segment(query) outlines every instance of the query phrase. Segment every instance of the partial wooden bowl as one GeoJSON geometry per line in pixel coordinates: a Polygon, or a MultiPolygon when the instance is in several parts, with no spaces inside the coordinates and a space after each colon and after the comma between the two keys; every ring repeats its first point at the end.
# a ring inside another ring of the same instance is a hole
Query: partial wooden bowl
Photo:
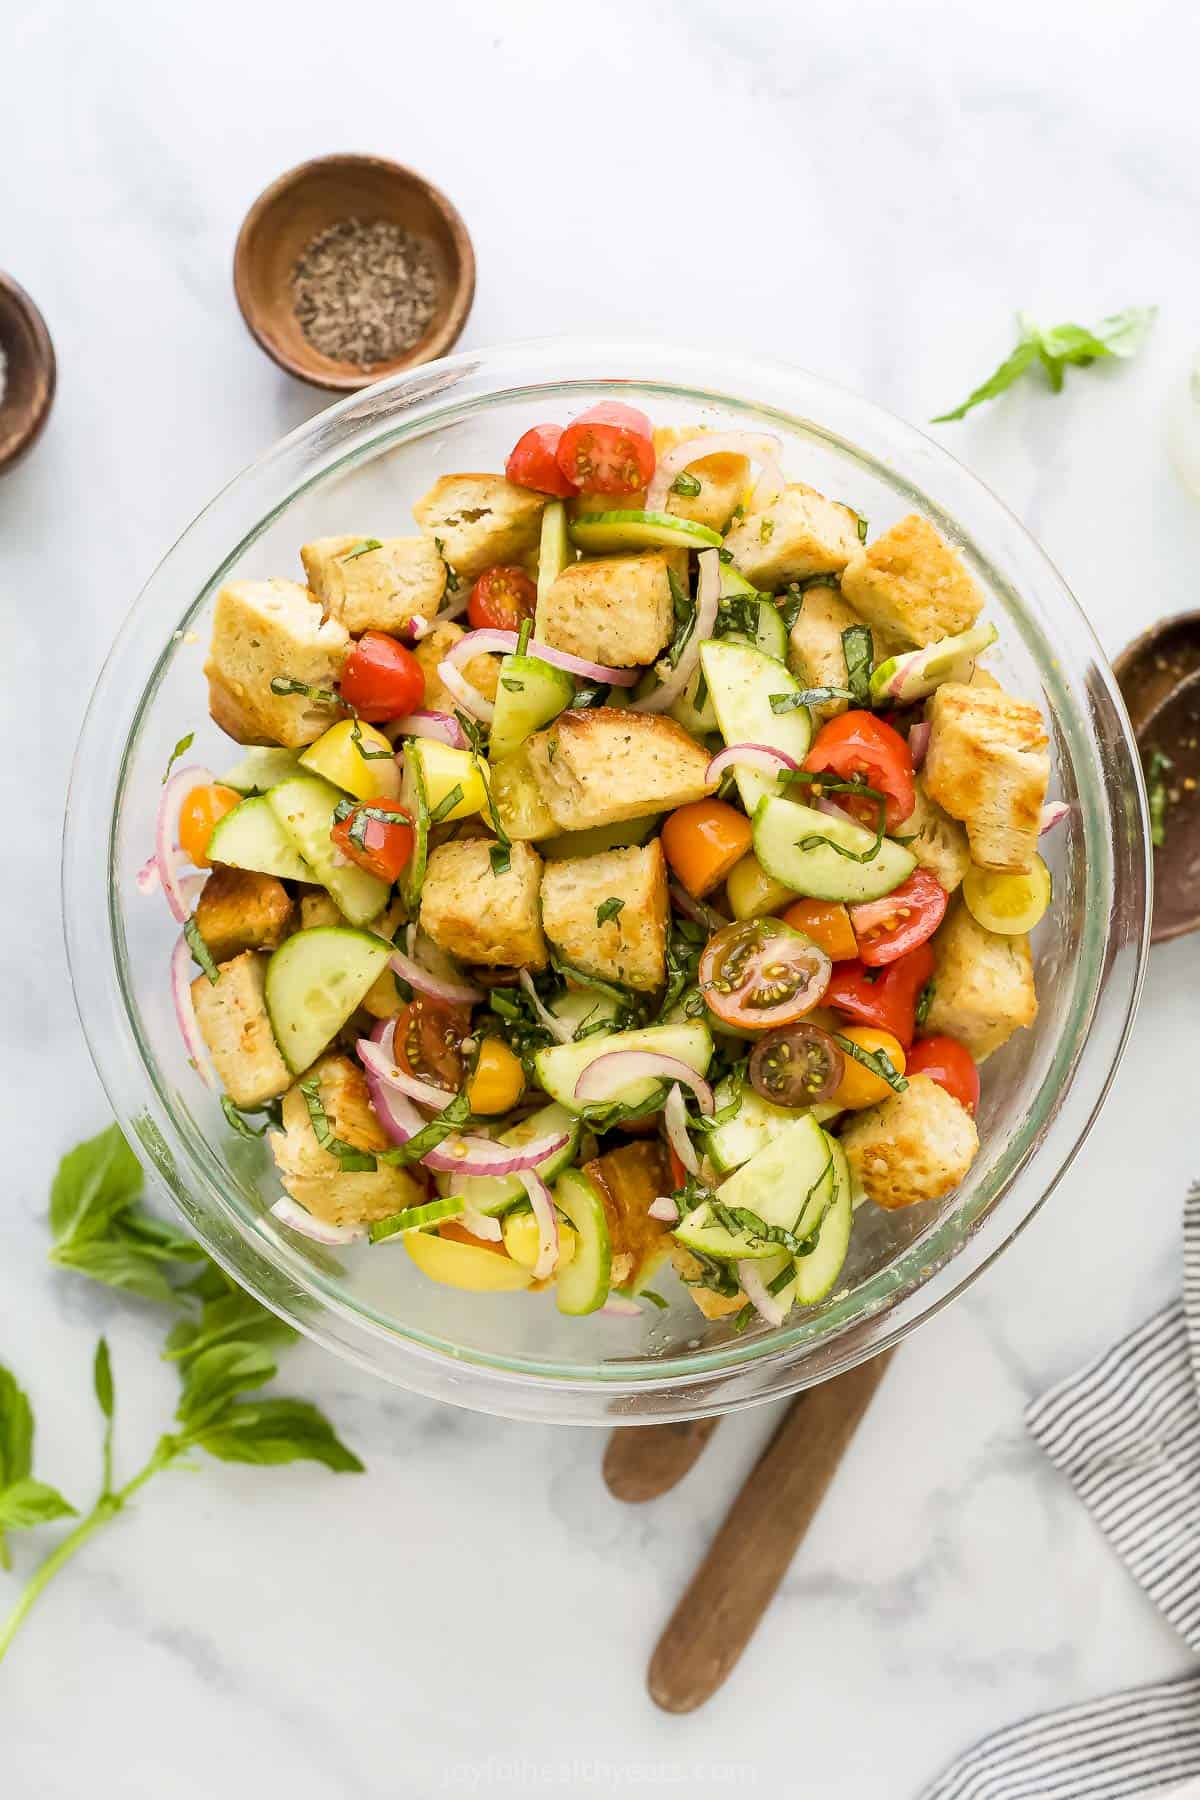
{"type": "Polygon", "coordinates": [[[308,161],[280,177],[255,200],[239,232],[234,259],[234,286],[245,323],[261,347],[287,372],[315,386],[336,390],[355,390],[448,353],[461,334],[475,294],[475,257],[466,225],[452,203],[423,176],[399,164],[378,157],[344,154],[308,161]],[[363,220],[388,219],[432,243],[443,283],[437,311],[423,337],[404,356],[366,368],[325,357],[305,339],[292,308],[289,276],[306,243],[327,227],[351,217],[363,220]]]}
{"type": "Polygon", "coordinates": [[[0,401],[0,476],[9,471],[32,446],[45,426],[56,389],[56,359],[51,339],[42,315],[30,296],[12,279],[0,271],[0,350],[4,352],[5,370],[0,401]]]}

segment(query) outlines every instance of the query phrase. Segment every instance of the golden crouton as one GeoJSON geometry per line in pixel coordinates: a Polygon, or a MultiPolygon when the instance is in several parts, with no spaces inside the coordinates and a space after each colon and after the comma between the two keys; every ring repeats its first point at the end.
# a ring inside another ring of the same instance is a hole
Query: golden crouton
{"type": "Polygon", "coordinates": [[[1038,1009],[1028,935],[997,935],[980,926],[963,903],[954,904],[932,942],[936,960],[931,1001],[923,1028],[930,1033],[944,1033],[959,1039],[980,1062],[1006,1042],[1017,1029],[1033,1025],[1038,1009]]]}
{"type": "MultiPolygon", "coordinates": [[[[383,1164],[373,1171],[343,1171],[336,1155],[318,1145],[305,1096],[297,1083],[287,1093],[282,1105],[282,1131],[269,1134],[269,1141],[285,1190],[319,1220],[336,1225],[351,1225],[385,1218],[426,1198],[424,1183],[406,1167],[383,1164]]],[[[316,1079],[321,1104],[331,1134],[353,1148],[371,1154],[389,1149],[392,1145],[371,1107],[366,1082],[360,1067],[343,1055],[327,1054],[314,1064],[304,1080],[316,1079]]]]}
{"type": "Polygon", "coordinates": [[[665,959],[669,914],[666,865],[660,842],[656,839],[643,848],[625,848],[547,863],[543,873],[541,895],[543,925],[547,937],[566,961],[589,973],[604,976],[639,990],[650,991],[666,983],[665,959]],[[614,912],[611,901],[620,902],[614,912]]]}
{"type": "MultiPolygon", "coordinates": [[[[301,929],[332,926],[348,927],[349,923],[329,894],[324,889],[310,888],[300,895],[301,929]]],[[[395,1016],[404,1004],[401,1000],[390,968],[384,967],[361,1002],[362,1007],[375,1018],[386,1019],[395,1016]]],[[[370,930],[376,936],[393,941],[404,917],[404,909],[399,901],[395,901],[386,911],[371,923],[370,930]]]]}
{"type": "Polygon", "coordinates": [[[196,924],[213,958],[218,964],[230,961],[249,949],[275,949],[288,933],[292,921],[293,903],[286,889],[278,878],[242,869],[216,866],[204,884],[195,908],[196,924]]]}
{"type": "MultiPolygon", "coordinates": [[[[805,687],[847,687],[847,672],[842,632],[863,622],[833,586],[819,585],[806,589],[789,640],[788,666],[805,687]]],[[[813,706],[810,710],[818,720],[825,721],[848,709],[850,702],[843,698],[834,698],[813,706]]],[[[875,641],[875,661],[880,659],[882,645],[875,641]]]]}
{"type": "Polygon", "coordinates": [[[685,475],[700,483],[700,491],[694,494],[668,493],[667,512],[722,533],[726,530],[746,488],[750,470],[749,460],[740,454],[720,452],[706,456],[700,454],[703,438],[703,433],[696,441],[697,461],[686,466],[685,475]]]}
{"type": "Polygon", "coordinates": [[[682,1244],[674,1243],[671,1250],[671,1259],[676,1272],[687,1285],[691,1298],[706,1320],[718,1320],[740,1311],[747,1299],[740,1289],[734,1296],[724,1296],[700,1284],[698,1279],[703,1273],[703,1266],[695,1255],[682,1244]]]}
{"type": "Polygon", "coordinates": [[[948,893],[953,893],[960,885],[971,861],[966,832],[960,823],[952,818],[929,796],[922,772],[915,779],[915,804],[912,814],[898,828],[895,834],[916,858],[919,866],[931,872],[948,893]]]}
{"type": "Polygon", "coordinates": [[[430,854],[421,896],[420,926],[441,949],[467,962],[535,969],[546,967],[547,951],[540,918],[539,893],[542,859],[525,843],[517,841],[511,847],[509,868],[499,875],[492,870],[489,839],[456,840],[440,845],[430,854]]]}
{"type": "Polygon", "coordinates": [[[518,562],[537,547],[546,496],[511,484],[501,475],[481,473],[443,475],[412,509],[419,525],[433,538],[446,562],[460,578],[472,580],[490,566],[518,562]]]}
{"type": "Polygon", "coordinates": [[[669,810],[712,793],[715,784],[707,780],[708,754],[675,720],[615,707],[564,711],[550,727],[528,739],[530,764],[558,831],[577,831],[669,810]]]}
{"type": "Polygon", "coordinates": [[[890,1210],[945,1197],[963,1180],[980,1146],[974,1121],[964,1107],[929,1076],[918,1074],[911,1077],[905,1090],[854,1116],[842,1132],[841,1141],[856,1185],[879,1207],[890,1210]]]}
{"type": "Polygon", "coordinates": [[[580,1172],[592,1181],[601,1196],[608,1226],[612,1255],[610,1278],[612,1287],[643,1285],[670,1251],[673,1240],[666,1225],[649,1215],[648,1209],[654,1199],[671,1191],[671,1176],[665,1149],[657,1139],[638,1139],[584,1163],[580,1172]]]}
{"type": "Polygon", "coordinates": [[[966,630],[977,619],[984,601],[960,557],[927,519],[912,513],[864,548],[860,546],[842,573],[842,594],[870,625],[892,633],[905,643],[923,646],[966,630]]]}
{"type": "MultiPolygon", "coordinates": [[[[444,686],[438,673],[438,666],[450,650],[466,633],[452,620],[438,625],[416,644],[413,652],[425,676],[424,709],[451,712],[461,704],[444,686]]],[[[474,657],[463,666],[462,674],[487,700],[494,700],[498,688],[500,659],[487,654],[474,657]]]]}
{"type": "Polygon", "coordinates": [[[265,1004],[264,988],[267,957],[248,951],[218,967],[219,980],[214,984],[203,973],[192,982],[191,991],[196,1020],[221,1081],[235,1106],[255,1108],[285,1092],[293,1079],[276,1045],[265,1004]]]}
{"type": "Polygon", "coordinates": [[[432,618],[440,606],[446,585],[446,567],[433,541],[425,535],[384,539],[372,550],[362,548],[372,540],[363,537],[339,536],[320,539],[303,546],[300,552],[308,583],[326,611],[354,635],[373,630],[397,634],[410,617],[432,618]]]}
{"type": "Polygon", "coordinates": [[[750,513],[728,533],[725,546],[739,571],[760,591],[776,591],[792,581],[819,574],[838,574],[860,549],[857,518],[852,509],[831,500],[802,484],[788,486],[781,496],[764,509],[750,513]]]}
{"type": "Polygon", "coordinates": [[[1003,689],[947,683],[936,690],[926,710],[931,729],[923,774],[929,794],[953,817],[965,823],[973,860],[983,868],[1024,873],[1034,864],[1050,770],[1047,735],[1039,709],[1006,694],[1003,689]]]}
{"type": "Polygon", "coordinates": [[[350,646],[347,631],[337,619],[323,620],[321,605],[306,587],[284,579],[233,582],[221,589],[216,602],[210,651],[204,670],[209,682],[209,710],[216,723],[238,742],[298,748],[314,742],[342,713],[338,706],[319,702],[306,694],[275,694],[270,683],[280,677],[322,691],[333,691],[350,646]]]}
{"type": "Polygon", "coordinates": [[[642,554],[601,557],[568,565],[549,588],[538,605],[537,632],[539,640],[554,648],[613,667],[626,668],[650,665],[671,640],[674,620],[667,559],[661,550],[642,554]]]}

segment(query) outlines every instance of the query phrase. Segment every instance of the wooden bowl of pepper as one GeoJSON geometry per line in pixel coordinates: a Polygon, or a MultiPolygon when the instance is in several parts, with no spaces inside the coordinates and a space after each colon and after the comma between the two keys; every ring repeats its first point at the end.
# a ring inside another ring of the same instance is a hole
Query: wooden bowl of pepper
{"type": "Polygon", "coordinates": [[[475,293],[475,258],[466,225],[450,201],[419,173],[379,157],[345,154],[308,161],[278,178],[255,200],[240,230],[234,257],[234,285],[241,311],[251,334],[281,368],[303,380],[326,389],[354,390],[447,353],[461,334],[475,293]]]}
{"type": "Polygon", "coordinates": [[[50,336],[41,313],[28,294],[11,278],[0,272],[0,475],[8,471],[33,445],[47,421],[56,388],[56,359],[50,336]]]}

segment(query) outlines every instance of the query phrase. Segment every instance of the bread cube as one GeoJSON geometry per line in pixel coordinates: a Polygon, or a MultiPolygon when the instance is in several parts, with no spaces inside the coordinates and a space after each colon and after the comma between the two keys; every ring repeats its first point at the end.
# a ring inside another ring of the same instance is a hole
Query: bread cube
{"type": "Polygon", "coordinates": [[[700,1284],[699,1279],[703,1273],[703,1266],[695,1255],[682,1244],[674,1243],[671,1252],[672,1263],[681,1280],[687,1284],[690,1297],[704,1318],[711,1321],[727,1317],[740,1311],[747,1298],[740,1290],[733,1296],[722,1295],[700,1284]]]}
{"type": "Polygon", "coordinates": [[[530,764],[558,832],[577,831],[666,811],[710,794],[717,785],[707,779],[709,753],[670,718],[615,707],[564,711],[549,728],[527,739],[530,764]]]}
{"type": "MultiPolygon", "coordinates": [[[[282,1131],[270,1133],[268,1138],[285,1190],[315,1217],[332,1225],[353,1225],[382,1219],[425,1200],[427,1191],[421,1177],[405,1166],[384,1164],[373,1171],[343,1171],[336,1155],[318,1145],[304,1094],[297,1082],[287,1093],[282,1105],[282,1131]]],[[[320,1101],[332,1134],[355,1149],[370,1153],[388,1150],[392,1145],[371,1107],[365,1078],[357,1064],[341,1054],[327,1054],[315,1063],[304,1079],[317,1081],[320,1101]]]]}
{"type": "Polygon", "coordinates": [[[284,1093],[293,1079],[275,1042],[264,998],[267,957],[248,951],[218,967],[218,982],[214,983],[203,973],[192,982],[191,991],[196,1020],[218,1075],[235,1106],[256,1108],[284,1093]]]}
{"type": "Polygon", "coordinates": [[[685,495],[669,491],[666,510],[671,514],[723,533],[742,499],[750,474],[749,460],[741,454],[720,452],[706,456],[702,453],[703,433],[696,438],[697,461],[686,466],[685,474],[701,484],[699,493],[685,495]]]}
{"type": "Polygon", "coordinates": [[[931,728],[923,774],[929,795],[952,816],[965,824],[973,861],[986,869],[1024,873],[1034,865],[1050,771],[1048,738],[1039,709],[1009,696],[1002,688],[946,683],[936,690],[926,709],[931,728]]]}
{"type": "Polygon", "coordinates": [[[509,870],[496,875],[490,861],[491,839],[457,839],[438,846],[430,854],[421,896],[420,924],[429,937],[444,950],[466,962],[518,968],[542,969],[548,961],[538,901],[543,861],[526,842],[512,842],[509,870]]]}
{"type": "Polygon", "coordinates": [[[509,483],[503,476],[481,472],[444,475],[412,508],[419,525],[433,539],[446,563],[461,579],[472,580],[492,565],[518,562],[537,547],[546,496],[509,483]]]}
{"type": "Polygon", "coordinates": [[[929,795],[922,772],[917,775],[914,785],[915,803],[912,814],[898,828],[895,834],[915,856],[919,866],[931,872],[948,893],[953,893],[960,885],[972,861],[966,833],[962,825],[948,814],[929,795]]]}
{"type": "Polygon", "coordinates": [[[645,992],[665,984],[669,906],[666,863],[657,838],[643,848],[629,848],[549,862],[543,872],[541,894],[543,926],[548,939],[566,961],[585,971],[645,992]],[[614,913],[609,901],[621,902],[614,913]]]}
{"type": "Polygon", "coordinates": [[[815,575],[840,573],[860,549],[857,515],[849,508],[831,500],[802,484],[789,485],[780,497],[765,508],[750,513],[728,533],[725,546],[739,571],[760,591],[777,591],[789,582],[815,575]]]}
{"type": "Polygon", "coordinates": [[[567,565],[539,602],[537,628],[540,641],[574,655],[613,667],[626,668],[650,665],[669,644],[675,626],[667,557],[661,550],[641,554],[602,557],[567,565]]]}
{"type": "Polygon", "coordinates": [[[963,632],[976,621],[983,604],[982,596],[960,557],[927,519],[912,513],[868,545],[859,547],[842,572],[842,593],[870,625],[892,633],[906,645],[925,646],[941,638],[963,632]]]}
{"type": "Polygon", "coordinates": [[[974,1121],[964,1107],[929,1076],[918,1074],[911,1077],[905,1090],[854,1116],[840,1136],[855,1184],[879,1207],[890,1210],[941,1198],[953,1191],[967,1173],[980,1145],[974,1121]]]}
{"type": "MultiPolygon", "coordinates": [[[[788,665],[803,685],[809,687],[846,687],[847,673],[842,632],[863,622],[833,586],[820,585],[806,589],[789,640],[788,665]]],[[[814,718],[823,722],[847,710],[850,702],[842,698],[834,698],[811,707],[814,718]]],[[[875,645],[875,659],[880,660],[880,645],[875,645]]]]}
{"type": "Polygon", "coordinates": [[[932,943],[936,959],[931,1001],[922,1030],[929,1034],[947,1034],[960,1040],[979,1063],[1005,1043],[1017,1029],[1033,1025],[1038,1008],[1028,935],[999,935],[981,927],[961,900],[952,906],[932,943]]]}
{"type": "Polygon", "coordinates": [[[219,964],[232,960],[247,950],[276,948],[288,934],[293,921],[293,903],[287,890],[278,878],[246,870],[215,866],[205,882],[195,908],[196,925],[215,962],[219,964]]]}
{"type": "Polygon", "coordinates": [[[327,614],[340,621],[353,636],[371,630],[397,634],[409,618],[432,619],[441,603],[446,585],[446,567],[433,541],[426,535],[383,539],[375,550],[363,550],[368,538],[344,536],[326,537],[303,546],[300,553],[308,582],[327,614]]]}
{"type": "Polygon", "coordinates": [[[209,684],[209,710],[216,723],[239,743],[301,748],[315,741],[342,714],[340,708],[303,694],[275,694],[270,683],[280,677],[321,691],[333,691],[350,647],[347,630],[337,619],[323,619],[321,605],[308,589],[290,580],[230,582],[217,595],[209,656],[204,668],[209,684]]]}
{"type": "Polygon", "coordinates": [[[671,1192],[671,1177],[666,1151],[657,1138],[628,1142],[584,1163],[580,1172],[592,1182],[601,1196],[608,1227],[612,1258],[610,1276],[611,1286],[644,1285],[660,1262],[665,1261],[673,1242],[666,1225],[650,1215],[648,1209],[656,1197],[671,1192]]]}

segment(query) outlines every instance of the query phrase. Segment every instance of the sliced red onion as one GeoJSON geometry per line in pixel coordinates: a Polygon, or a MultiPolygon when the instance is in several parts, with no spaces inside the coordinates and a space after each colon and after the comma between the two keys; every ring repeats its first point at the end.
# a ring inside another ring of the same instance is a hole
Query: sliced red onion
{"type": "Polygon", "coordinates": [[[182,854],[177,843],[180,811],[185,797],[194,787],[212,784],[215,778],[209,769],[199,766],[191,766],[175,773],[164,785],[158,807],[155,830],[155,856],[164,892],[173,916],[180,925],[187,919],[189,909],[181,889],[179,863],[182,854]]]}
{"type": "Polygon", "coordinates": [[[404,634],[413,642],[419,642],[429,635],[434,628],[433,621],[418,616],[414,616],[406,620],[401,628],[404,634]]]}
{"type": "Polygon", "coordinates": [[[705,1079],[680,1059],[648,1051],[625,1050],[608,1052],[596,1058],[581,1074],[574,1088],[574,1098],[586,1102],[603,1100],[634,1082],[645,1079],[682,1083],[695,1094],[700,1111],[707,1116],[715,1110],[713,1091],[705,1079]]]}
{"type": "Polygon", "coordinates": [[[345,1246],[362,1240],[367,1234],[363,1226],[338,1226],[319,1220],[290,1197],[285,1196],[274,1203],[270,1209],[271,1216],[293,1231],[325,1246],[345,1246]]]}
{"type": "Polygon", "coordinates": [[[847,825],[858,826],[858,822],[846,810],[831,799],[823,795],[813,799],[813,805],[815,809],[847,825]]]}
{"type": "Polygon", "coordinates": [[[757,1262],[752,1259],[743,1259],[736,1264],[739,1284],[748,1299],[765,1322],[774,1327],[782,1326],[788,1310],[777,1297],[769,1292],[757,1262]]]}
{"type": "Polygon", "coordinates": [[[458,983],[432,974],[411,955],[394,950],[389,962],[390,968],[417,991],[449,1004],[472,1004],[485,998],[482,990],[466,983],[458,983]]]}
{"type": "MultiPolygon", "coordinates": [[[[527,653],[586,680],[611,686],[633,686],[640,677],[640,670],[617,668],[586,660],[532,639],[527,648],[527,653]]],[[[516,653],[519,641],[518,633],[501,629],[483,629],[466,634],[448,653],[446,660],[459,668],[479,654],[507,655],[516,653]]]]}
{"type": "Polygon", "coordinates": [[[706,457],[717,454],[741,454],[760,465],[760,474],[752,499],[752,510],[760,510],[777,498],[785,487],[780,464],[783,446],[781,440],[773,434],[733,431],[722,433],[700,433],[675,445],[660,457],[646,497],[646,511],[665,510],[672,480],[683,470],[706,457]]]}
{"type": "Polygon", "coordinates": [[[502,1229],[500,1220],[483,1213],[468,1197],[460,1193],[455,1196],[461,1200],[463,1209],[456,1219],[456,1223],[460,1224],[473,1236],[483,1241],[500,1242],[502,1238],[502,1229]]]}
{"type": "Polygon", "coordinates": [[[210,1068],[207,1048],[196,1019],[191,990],[191,952],[185,936],[181,934],[172,953],[170,965],[170,984],[178,1024],[191,1061],[200,1077],[208,1087],[215,1088],[216,1082],[210,1068]]]}
{"type": "Polygon", "coordinates": [[[432,623],[435,626],[455,620],[468,610],[472,584],[461,581],[457,596],[447,605],[440,609],[432,623]]]}
{"type": "Polygon", "coordinates": [[[685,690],[698,664],[701,643],[711,638],[716,622],[720,591],[720,564],[718,552],[714,547],[699,552],[695,619],[692,631],[675,667],[652,693],[632,702],[631,711],[658,713],[666,711],[685,690]]]}
{"type": "Polygon", "coordinates": [[[455,749],[467,749],[467,739],[457,718],[444,712],[422,710],[396,719],[390,722],[397,736],[437,740],[455,749]]]}
{"type": "Polygon", "coordinates": [[[148,896],[157,891],[161,885],[161,877],[157,857],[153,854],[138,871],[135,877],[135,885],[141,894],[148,896]]]}
{"type": "Polygon", "coordinates": [[[913,725],[909,733],[908,741],[913,768],[917,771],[923,764],[927,753],[932,725],[928,722],[923,721],[913,725]]]}
{"type": "Polygon", "coordinates": [[[1042,810],[1039,836],[1051,831],[1064,820],[1068,817],[1072,810],[1069,804],[1061,800],[1046,803],[1042,810]]]}
{"type": "Polygon", "coordinates": [[[438,664],[437,673],[443,684],[472,716],[490,724],[494,717],[495,707],[461,673],[447,658],[438,664]]]}
{"type": "Polygon", "coordinates": [[[544,1004],[538,994],[531,975],[528,970],[522,969],[519,974],[520,985],[527,995],[540,1022],[551,1035],[557,1043],[562,1044],[573,1041],[574,1027],[567,1021],[556,1017],[544,1004]]]}
{"type": "Polygon", "coordinates": [[[550,1190],[543,1179],[532,1170],[520,1171],[520,1179],[528,1195],[539,1230],[539,1250],[532,1272],[533,1280],[546,1279],[556,1268],[560,1252],[560,1242],[558,1220],[550,1190]]]}
{"type": "Polygon", "coordinates": [[[648,1207],[648,1215],[662,1222],[673,1225],[679,1221],[679,1205],[672,1196],[659,1196],[648,1207]]]}
{"type": "Polygon", "coordinates": [[[603,1305],[598,1309],[600,1313],[610,1316],[625,1317],[641,1317],[641,1309],[636,1302],[623,1296],[610,1293],[603,1305]]]}
{"type": "Polygon", "coordinates": [[[678,1159],[690,1175],[699,1175],[699,1162],[686,1127],[686,1110],[681,1088],[673,1083],[664,1106],[664,1123],[668,1140],[678,1159]]]}
{"type": "Polygon", "coordinates": [[[669,893],[677,911],[692,921],[712,932],[731,922],[720,910],[712,907],[688,894],[680,883],[672,880],[669,884],[669,893]]]}
{"type": "Polygon", "coordinates": [[[394,1037],[390,1040],[386,1038],[377,1044],[365,1038],[358,1041],[356,1051],[365,1069],[386,1085],[434,1112],[440,1112],[455,1096],[444,1089],[413,1076],[399,1068],[390,1052],[394,1037]]]}
{"type": "Polygon", "coordinates": [[[748,768],[766,776],[775,776],[786,771],[794,771],[800,767],[799,763],[789,755],[770,746],[752,743],[739,743],[727,747],[712,758],[706,771],[706,781],[716,783],[728,769],[736,767],[748,768]]]}

